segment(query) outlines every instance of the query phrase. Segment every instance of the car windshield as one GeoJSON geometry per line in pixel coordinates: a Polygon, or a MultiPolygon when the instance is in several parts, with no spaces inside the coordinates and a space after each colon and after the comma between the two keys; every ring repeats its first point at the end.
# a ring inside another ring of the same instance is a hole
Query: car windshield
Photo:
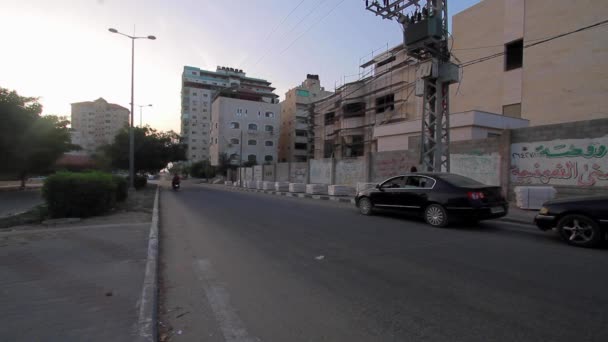
{"type": "Polygon", "coordinates": [[[455,174],[447,174],[441,176],[441,179],[455,186],[463,187],[474,186],[484,185],[484,184],[474,180],[470,178],[455,174]]]}

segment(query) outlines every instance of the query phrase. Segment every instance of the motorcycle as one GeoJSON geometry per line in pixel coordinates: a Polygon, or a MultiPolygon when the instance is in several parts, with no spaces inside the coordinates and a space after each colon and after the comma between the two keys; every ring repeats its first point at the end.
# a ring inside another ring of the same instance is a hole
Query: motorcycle
{"type": "Polygon", "coordinates": [[[175,191],[179,190],[180,186],[180,183],[172,183],[172,187],[174,191],[175,191]]]}

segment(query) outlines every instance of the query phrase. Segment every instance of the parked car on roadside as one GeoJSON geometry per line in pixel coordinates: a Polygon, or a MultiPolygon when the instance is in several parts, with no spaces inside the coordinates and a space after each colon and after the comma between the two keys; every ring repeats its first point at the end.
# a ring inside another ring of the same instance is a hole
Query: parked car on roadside
{"type": "Polygon", "coordinates": [[[428,224],[438,227],[444,227],[454,220],[461,219],[471,222],[497,218],[504,216],[508,213],[508,204],[503,195],[500,187],[486,185],[469,178],[460,175],[448,173],[420,173],[416,172],[392,177],[376,185],[376,187],[359,192],[354,201],[363,215],[370,215],[378,209],[396,209],[422,215],[428,224]]]}
{"type": "Polygon", "coordinates": [[[572,245],[584,247],[595,247],[606,241],[608,230],[608,196],[589,196],[585,197],[577,197],[552,200],[544,203],[534,221],[538,228],[544,231],[556,228],[560,236],[568,243],[572,245]]]}

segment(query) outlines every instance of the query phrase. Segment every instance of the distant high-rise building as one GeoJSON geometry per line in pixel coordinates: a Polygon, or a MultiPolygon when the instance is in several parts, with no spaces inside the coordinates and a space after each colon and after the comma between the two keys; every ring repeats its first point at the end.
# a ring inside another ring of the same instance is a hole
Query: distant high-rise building
{"type": "Polygon", "coordinates": [[[332,94],[320,86],[319,76],[308,74],[305,81],[300,85],[291,89],[286,92],[285,100],[280,103],[281,107],[281,133],[279,141],[279,161],[284,162],[305,162],[313,155],[312,145],[313,141],[312,120],[310,116],[310,104],[315,101],[332,94]]]}
{"type": "Polygon", "coordinates": [[[129,123],[129,117],[130,111],[126,108],[116,104],[109,103],[101,97],[94,101],[71,103],[71,126],[74,131],[72,135],[73,142],[81,146],[84,152],[88,153],[92,153],[100,147],[104,145],[112,143],[117,133],[129,123]]]}
{"type": "Polygon", "coordinates": [[[210,160],[211,103],[221,90],[238,91],[244,99],[253,99],[264,98],[270,103],[274,103],[277,96],[273,93],[275,88],[271,87],[271,83],[263,79],[247,77],[243,70],[218,66],[216,71],[203,70],[195,67],[185,66],[182,75],[182,87],[181,96],[182,100],[181,121],[181,135],[183,140],[188,146],[186,157],[190,161],[210,160]]]}

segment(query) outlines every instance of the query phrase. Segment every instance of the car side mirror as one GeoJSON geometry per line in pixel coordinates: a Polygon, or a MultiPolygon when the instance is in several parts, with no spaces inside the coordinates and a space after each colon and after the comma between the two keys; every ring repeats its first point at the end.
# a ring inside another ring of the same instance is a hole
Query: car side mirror
{"type": "Polygon", "coordinates": [[[381,191],[382,191],[382,189],[381,184],[376,184],[375,188],[381,191]]]}

